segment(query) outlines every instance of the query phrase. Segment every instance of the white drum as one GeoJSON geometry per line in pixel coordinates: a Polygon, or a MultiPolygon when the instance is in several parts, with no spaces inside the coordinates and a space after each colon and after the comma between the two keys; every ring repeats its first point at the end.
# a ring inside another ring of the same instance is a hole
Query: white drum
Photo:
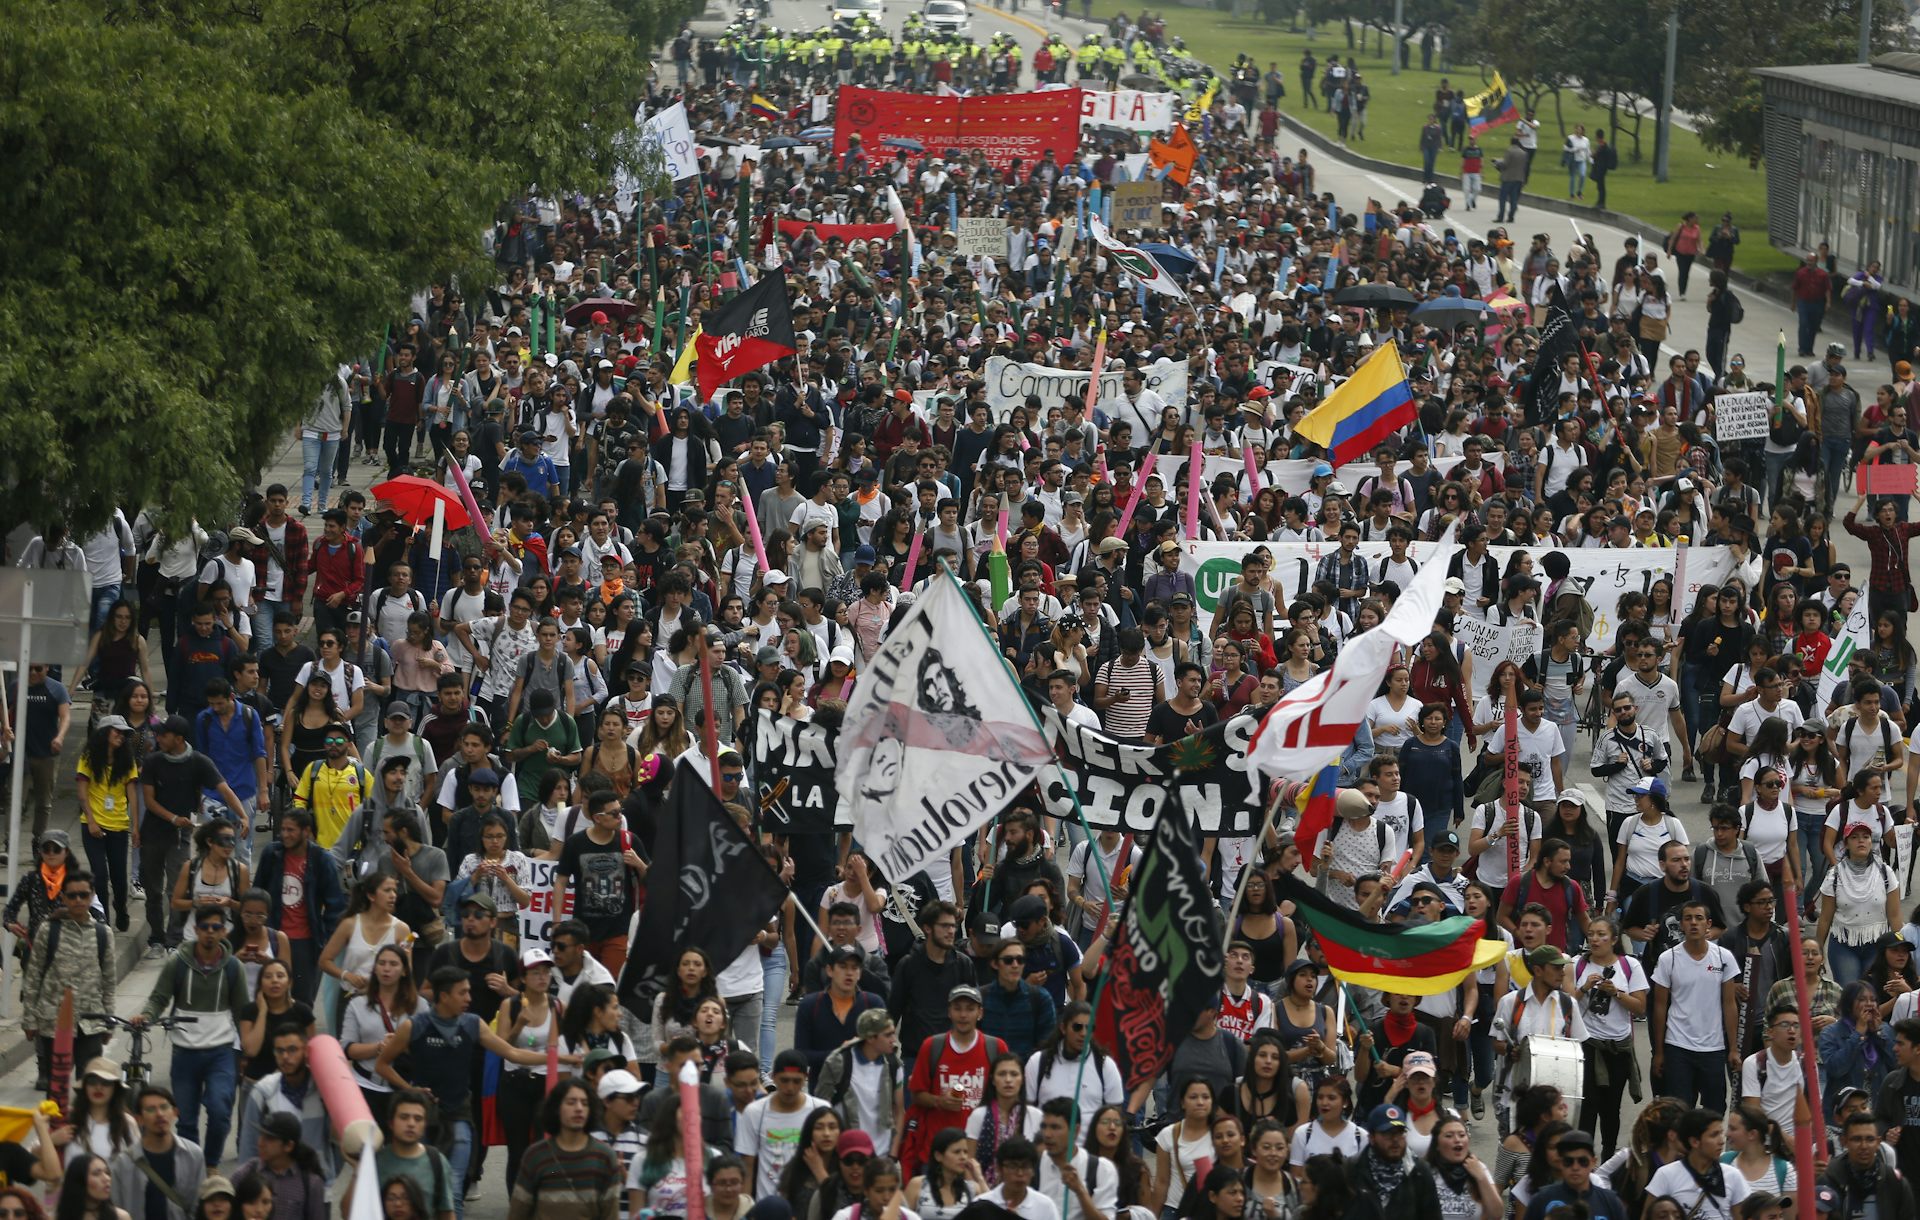
{"type": "Polygon", "coordinates": [[[1520,1047],[1510,1081],[1513,1094],[1535,1085],[1552,1085],[1560,1090],[1569,1107],[1568,1122],[1578,1127],[1583,1098],[1584,1058],[1582,1044],[1576,1040],[1536,1034],[1527,1037],[1520,1047]]]}

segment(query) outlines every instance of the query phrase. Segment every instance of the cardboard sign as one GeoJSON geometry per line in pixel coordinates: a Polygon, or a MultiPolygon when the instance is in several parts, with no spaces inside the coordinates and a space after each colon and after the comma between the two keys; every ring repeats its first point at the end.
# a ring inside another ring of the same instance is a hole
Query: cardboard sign
{"type": "Polygon", "coordinates": [[[961,255],[1003,258],[1008,254],[1006,221],[1000,217],[959,217],[956,231],[958,239],[958,251],[961,255]]]}
{"type": "Polygon", "coordinates": [[[1718,395],[1713,401],[1716,439],[1722,442],[1761,439],[1766,438],[1772,403],[1771,396],[1764,392],[1742,392],[1718,395]]]}
{"type": "Polygon", "coordinates": [[[1121,183],[1112,189],[1112,217],[1110,228],[1117,229],[1155,230],[1162,227],[1162,204],[1164,192],[1161,182],[1155,178],[1144,181],[1121,183]]]}

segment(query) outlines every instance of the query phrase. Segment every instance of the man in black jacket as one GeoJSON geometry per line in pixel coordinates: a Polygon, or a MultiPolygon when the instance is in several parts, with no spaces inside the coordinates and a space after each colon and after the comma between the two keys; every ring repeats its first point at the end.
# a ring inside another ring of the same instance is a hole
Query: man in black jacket
{"type": "Polygon", "coordinates": [[[1836,1220],[1850,1220],[1870,1214],[1881,1220],[1916,1220],[1916,1207],[1913,1193],[1898,1171],[1879,1154],[1882,1136],[1874,1118],[1869,1112],[1861,1111],[1847,1119],[1843,1132],[1844,1156],[1834,1158],[1828,1165],[1825,1181],[1837,1195],[1832,1213],[1836,1220]]]}
{"type": "MultiPolygon", "coordinates": [[[[851,945],[857,947],[862,918],[860,907],[856,903],[841,901],[828,906],[826,924],[827,942],[802,967],[802,991],[807,995],[827,988],[826,966],[829,953],[840,946],[851,945]]],[[[885,959],[880,953],[863,953],[863,966],[860,976],[859,989],[879,996],[884,1000],[889,994],[891,982],[885,959]]]]}
{"type": "Polygon", "coordinates": [[[1384,1104],[1374,1108],[1364,1124],[1369,1134],[1369,1146],[1347,1165],[1347,1180],[1356,1194],[1372,1195],[1384,1214],[1394,1216],[1396,1220],[1440,1220],[1441,1215],[1435,1175],[1423,1159],[1412,1156],[1408,1149],[1406,1111],[1397,1105],[1384,1104]]]}
{"type": "Polygon", "coordinates": [[[959,926],[959,913],[952,903],[942,900],[922,906],[917,915],[926,937],[920,947],[900,961],[888,1001],[888,1010],[900,1028],[904,1064],[910,1072],[912,1054],[931,1036],[945,1032],[951,1027],[948,1015],[949,995],[954,987],[976,983],[973,960],[955,949],[959,926]]]}

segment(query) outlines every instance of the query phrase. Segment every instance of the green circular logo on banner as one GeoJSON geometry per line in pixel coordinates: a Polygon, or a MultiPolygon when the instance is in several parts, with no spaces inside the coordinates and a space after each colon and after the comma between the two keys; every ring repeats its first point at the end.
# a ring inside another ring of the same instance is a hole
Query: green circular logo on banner
{"type": "Polygon", "coordinates": [[[1198,605],[1209,614],[1215,613],[1222,595],[1239,579],[1241,572],[1240,564],[1237,560],[1225,557],[1217,557],[1205,561],[1198,570],[1195,579],[1198,605]]]}

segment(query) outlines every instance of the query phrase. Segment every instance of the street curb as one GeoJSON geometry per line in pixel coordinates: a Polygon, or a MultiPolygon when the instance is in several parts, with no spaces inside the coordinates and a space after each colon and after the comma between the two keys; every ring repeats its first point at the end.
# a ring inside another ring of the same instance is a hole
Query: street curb
{"type": "MultiPolygon", "coordinates": [[[[1420,168],[1363,155],[1308,126],[1293,116],[1282,112],[1279,117],[1286,129],[1324,154],[1374,172],[1423,178],[1420,168]]],[[[1663,239],[1668,230],[1666,226],[1650,223],[1637,216],[1612,210],[1577,205],[1573,202],[1524,192],[1523,199],[1528,205],[1576,219],[1589,218],[1615,227],[1638,231],[1643,235],[1663,239]]],[[[1791,292],[1784,283],[1773,283],[1738,270],[1729,270],[1729,280],[1749,291],[1791,306],[1791,292]]],[[[1431,180],[1458,190],[1464,189],[1459,175],[1436,172],[1431,180]]],[[[1483,199],[1497,192],[1497,185],[1491,190],[1482,190],[1483,199]]]]}

